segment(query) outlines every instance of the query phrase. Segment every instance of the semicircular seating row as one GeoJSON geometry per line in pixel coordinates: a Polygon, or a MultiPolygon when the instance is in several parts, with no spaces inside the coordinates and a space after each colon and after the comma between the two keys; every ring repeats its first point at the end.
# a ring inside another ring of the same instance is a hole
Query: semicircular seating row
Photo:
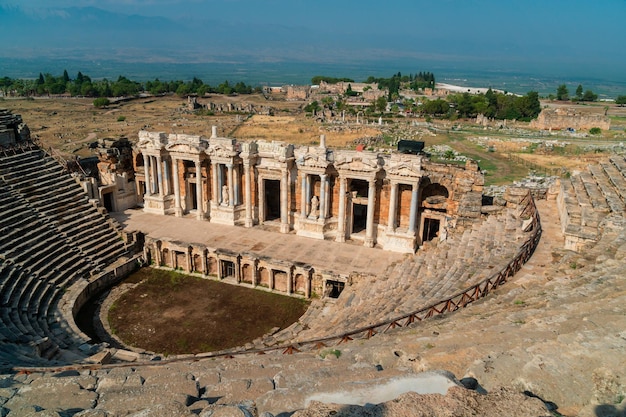
{"type": "Polygon", "coordinates": [[[528,236],[522,229],[522,220],[513,209],[507,209],[501,214],[491,215],[461,233],[450,233],[446,240],[427,242],[417,253],[389,266],[380,277],[359,277],[352,285],[346,286],[341,295],[333,304],[327,304],[317,300],[307,311],[296,324],[273,336],[267,343],[301,341],[338,335],[396,318],[443,300],[478,283],[506,266],[516,255],[528,236]]]}
{"type": "Polygon", "coordinates": [[[8,366],[67,362],[79,354],[78,346],[86,342],[73,332],[60,313],[58,304],[67,288],[79,280],[89,278],[128,253],[117,224],[90,202],[80,185],[67,173],[59,163],[38,147],[32,146],[0,154],[0,279],[0,366],[8,366]]]}

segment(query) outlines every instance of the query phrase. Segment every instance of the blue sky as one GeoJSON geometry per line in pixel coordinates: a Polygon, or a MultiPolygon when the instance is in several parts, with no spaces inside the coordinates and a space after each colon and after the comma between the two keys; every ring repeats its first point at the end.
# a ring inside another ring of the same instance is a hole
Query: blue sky
{"type": "Polygon", "coordinates": [[[400,60],[435,61],[459,67],[474,62],[485,67],[528,68],[540,66],[552,72],[583,71],[594,73],[610,73],[617,77],[626,72],[624,19],[626,15],[626,0],[428,0],[396,0],[392,2],[356,0],[20,0],[0,0],[0,6],[18,6],[32,18],[13,27],[0,24],[0,38],[14,38],[11,43],[34,54],[52,50],[59,56],[88,56],[100,51],[122,59],[150,59],[151,50],[170,51],[161,53],[179,61],[186,59],[215,61],[244,56],[248,59],[285,61],[290,59],[315,62],[359,62],[365,60],[400,60]],[[89,17],[67,14],[67,7],[95,7],[112,13],[87,24],[89,17]],[[76,33],[66,28],[76,26],[76,33]],[[124,15],[133,17],[122,21],[124,15]]]}

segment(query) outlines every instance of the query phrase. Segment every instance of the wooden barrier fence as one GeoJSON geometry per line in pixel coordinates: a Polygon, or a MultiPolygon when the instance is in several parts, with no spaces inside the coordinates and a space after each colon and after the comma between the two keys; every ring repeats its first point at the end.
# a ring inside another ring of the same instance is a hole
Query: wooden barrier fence
{"type": "MultiPolygon", "coordinates": [[[[208,358],[232,358],[239,355],[262,354],[279,351],[286,355],[307,350],[317,350],[327,346],[336,346],[357,339],[368,339],[379,333],[384,333],[392,329],[409,326],[429,318],[453,312],[483,298],[496,289],[507,282],[508,278],[513,277],[531,257],[539,242],[542,231],[540,219],[534,200],[529,191],[520,204],[520,215],[532,221],[528,228],[531,232],[528,238],[522,245],[514,258],[505,266],[484,280],[443,300],[398,317],[385,320],[375,324],[359,328],[337,335],[295,342],[285,345],[256,349],[236,349],[203,353],[195,355],[148,362],[151,366],[175,362],[190,361],[196,361],[208,358]]],[[[81,369],[103,369],[119,367],[139,366],[137,362],[127,363],[99,365],[91,364],[77,364],[54,368],[56,370],[81,369]]],[[[13,368],[19,372],[50,372],[52,368],[32,368],[13,368]]]]}

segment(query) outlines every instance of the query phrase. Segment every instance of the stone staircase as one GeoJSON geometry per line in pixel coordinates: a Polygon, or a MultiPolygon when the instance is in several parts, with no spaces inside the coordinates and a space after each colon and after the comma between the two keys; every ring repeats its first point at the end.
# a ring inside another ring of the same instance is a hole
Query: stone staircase
{"type": "Polygon", "coordinates": [[[66,290],[79,280],[86,280],[129,252],[119,234],[119,226],[102,211],[91,203],[75,180],[63,171],[60,165],[38,147],[31,146],[4,153],[0,158],[0,221],[0,356],[0,366],[14,366],[20,364],[36,364],[46,360],[53,364],[58,360],[66,362],[72,351],[85,341],[73,332],[56,307],[66,290]]]}
{"type": "Polygon", "coordinates": [[[616,155],[598,164],[589,165],[586,171],[574,175],[570,178],[561,180],[561,187],[557,202],[563,232],[566,238],[564,248],[580,252],[585,246],[596,242],[600,232],[599,227],[603,219],[611,212],[622,216],[626,209],[626,161],[623,156],[616,155]]]}

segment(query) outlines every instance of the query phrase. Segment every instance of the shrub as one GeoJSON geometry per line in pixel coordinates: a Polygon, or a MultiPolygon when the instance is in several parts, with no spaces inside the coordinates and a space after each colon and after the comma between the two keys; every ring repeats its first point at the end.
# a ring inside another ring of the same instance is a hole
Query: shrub
{"type": "Polygon", "coordinates": [[[126,117],[124,116],[118,116],[117,120],[118,122],[122,122],[126,120],[126,117]]]}
{"type": "Polygon", "coordinates": [[[601,129],[598,127],[594,127],[589,130],[589,132],[590,134],[595,135],[601,134],[601,129]]]}
{"type": "Polygon", "coordinates": [[[109,105],[110,103],[109,99],[105,97],[101,97],[94,99],[93,104],[95,107],[100,108],[104,107],[109,105]]]}

